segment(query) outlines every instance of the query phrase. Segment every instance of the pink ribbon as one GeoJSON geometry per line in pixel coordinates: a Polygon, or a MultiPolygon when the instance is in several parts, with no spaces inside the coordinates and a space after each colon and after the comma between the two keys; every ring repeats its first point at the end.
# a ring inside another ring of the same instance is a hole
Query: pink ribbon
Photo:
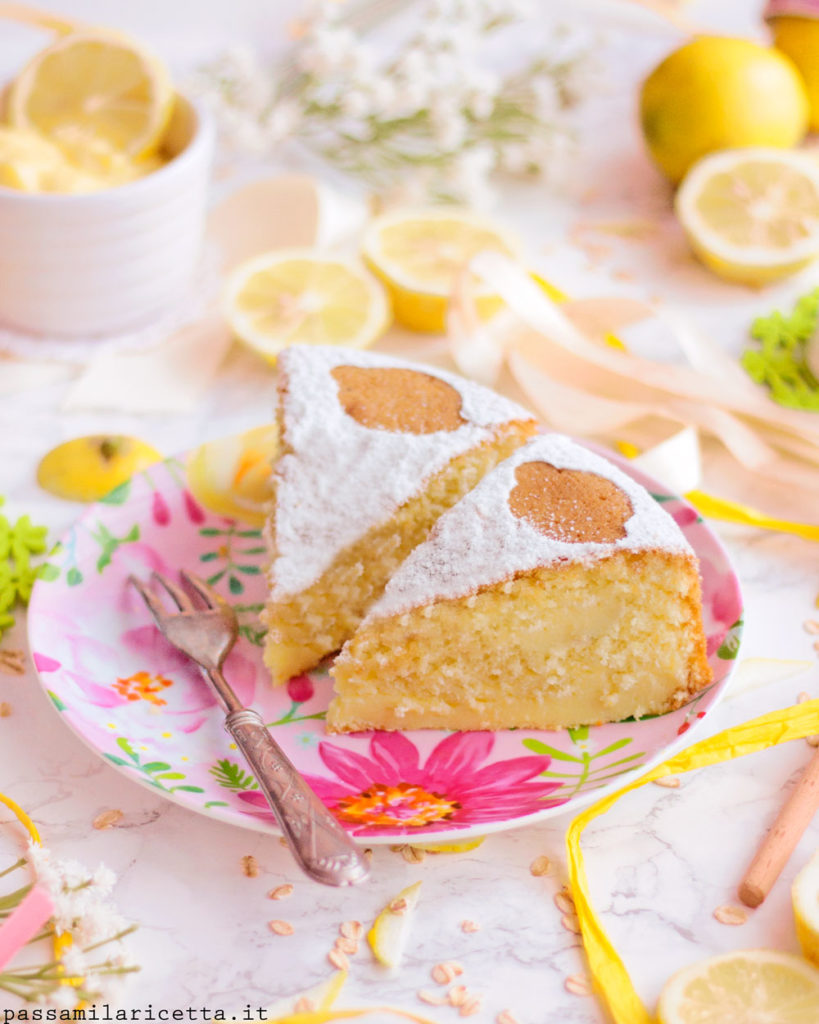
{"type": "Polygon", "coordinates": [[[51,897],[47,890],[39,886],[35,886],[28,893],[19,905],[0,928],[0,971],[10,961],[19,950],[37,934],[54,913],[54,905],[51,897]]]}

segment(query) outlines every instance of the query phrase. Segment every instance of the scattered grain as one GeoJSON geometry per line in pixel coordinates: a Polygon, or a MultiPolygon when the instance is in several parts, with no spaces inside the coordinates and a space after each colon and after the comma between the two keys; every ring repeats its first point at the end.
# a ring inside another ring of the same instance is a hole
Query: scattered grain
{"type": "Polygon", "coordinates": [[[463,974],[463,968],[461,964],[455,961],[445,961],[434,966],[431,971],[431,976],[436,983],[443,985],[448,984],[457,977],[463,974]]]}
{"type": "Polygon", "coordinates": [[[391,901],[388,906],[390,912],[397,915],[401,915],[405,914],[408,908],[408,901],[402,896],[391,901]]]}
{"type": "Polygon", "coordinates": [[[25,655],[22,650],[12,649],[7,650],[0,650],[0,671],[4,674],[21,675],[25,673],[25,655]]]}
{"type": "Polygon", "coordinates": [[[561,919],[561,925],[568,931],[580,935],[581,931],[578,914],[566,914],[561,919]]]}
{"type": "Polygon", "coordinates": [[[350,963],[346,954],[340,950],[333,948],[328,954],[328,960],[333,966],[340,970],[349,971],[350,963]]]}
{"type": "Polygon", "coordinates": [[[256,877],[261,873],[256,858],[252,855],[246,855],[241,858],[242,871],[246,877],[256,877]]]}
{"type": "Polygon", "coordinates": [[[270,931],[277,935],[284,936],[288,936],[294,934],[295,929],[289,922],[282,920],[272,920],[267,923],[270,931]]]}
{"type": "Polygon", "coordinates": [[[480,930],[480,925],[473,920],[465,919],[459,924],[463,933],[473,933],[480,930]]]}
{"type": "Polygon", "coordinates": [[[554,896],[554,903],[557,908],[563,914],[573,914],[576,910],[574,901],[568,891],[564,888],[554,896]]]}
{"type": "Polygon", "coordinates": [[[810,694],[805,691],[801,691],[797,697],[797,704],[802,704],[810,700],[811,698],[810,694]]]}
{"type": "Polygon", "coordinates": [[[803,623],[803,627],[806,632],[812,635],[819,635],[819,621],[815,620],[807,620],[803,623]]]}
{"type": "Polygon", "coordinates": [[[495,1024],[518,1024],[518,1022],[510,1010],[503,1010],[496,1016],[495,1024]]]}
{"type": "Polygon", "coordinates": [[[342,952],[349,955],[354,955],[358,952],[359,946],[358,941],[341,936],[336,939],[335,946],[342,952]]]}
{"type": "Polygon", "coordinates": [[[539,877],[549,875],[552,871],[552,864],[549,858],[545,855],[541,855],[534,859],[530,865],[530,873],[534,876],[539,877]]]}
{"type": "Polygon", "coordinates": [[[472,1016],[480,1011],[482,1002],[481,997],[472,996],[468,998],[460,1005],[459,1016],[464,1017],[472,1016]]]}
{"type": "Polygon", "coordinates": [[[806,739],[807,744],[812,747],[815,748],[819,747],[819,734],[815,734],[808,737],[806,739]]]}
{"type": "Polygon", "coordinates": [[[442,997],[435,993],[429,990],[419,990],[417,993],[417,998],[424,1003],[431,1005],[445,1005],[448,1001],[446,997],[442,997]]]}
{"type": "Polygon", "coordinates": [[[294,891],[294,885],[287,883],[278,886],[269,891],[267,895],[269,899],[280,900],[289,897],[294,891]]]}
{"type": "Polygon", "coordinates": [[[373,852],[372,848],[365,848],[362,855],[368,862],[372,862],[373,852]]]}
{"type": "Polygon", "coordinates": [[[363,927],[362,923],[356,920],[350,920],[342,923],[339,928],[340,935],[347,938],[359,941],[363,934],[363,927]]]}
{"type": "Polygon", "coordinates": [[[0,703],[0,718],[10,717],[12,713],[12,705],[4,701],[0,703]]]}
{"type": "Polygon", "coordinates": [[[674,776],[665,776],[651,781],[656,785],[665,788],[675,789],[680,787],[680,781],[678,777],[674,776]]]}
{"type": "Polygon", "coordinates": [[[713,915],[716,920],[723,924],[737,926],[744,924],[748,919],[748,911],[742,907],[731,905],[721,905],[714,910],[713,915]]]}
{"type": "Polygon", "coordinates": [[[300,997],[294,1005],[294,1011],[297,1013],[309,1013],[314,1012],[317,1008],[315,1003],[307,997],[300,997]]]}
{"type": "Polygon", "coordinates": [[[404,860],[409,863],[421,863],[425,858],[426,854],[424,850],[408,845],[404,845],[401,849],[401,854],[404,860]]]}
{"type": "Polygon", "coordinates": [[[106,829],[115,826],[123,817],[123,812],[118,809],[109,809],[102,812],[95,817],[92,822],[92,828],[99,830],[106,829]]]}
{"type": "Polygon", "coordinates": [[[564,985],[566,990],[572,994],[579,996],[589,996],[591,993],[591,987],[589,981],[584,974],[578,974],[568,976],[565,980],[564,985]]]}
{"type": "Polygon", "coordinates": [[[279,839],[279,845],[283,847],[284,848],[288,848],[289,846],[288,842],[284,836],[280,836],[279,839]]]}
{"type": "Polygon", "coordinates": [[[468,991],[464,985],[456,985],[449,989],[447,996],[450,1005],[457,1007],[461,1006],[466,1002],[469,997],[468,991]]]}

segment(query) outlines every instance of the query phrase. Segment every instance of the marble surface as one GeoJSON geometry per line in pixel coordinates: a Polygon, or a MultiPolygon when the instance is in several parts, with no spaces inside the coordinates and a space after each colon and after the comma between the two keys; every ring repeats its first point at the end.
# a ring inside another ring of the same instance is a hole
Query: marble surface
{"type": "MultiPolygon", "coordinates": [[[[188,813],[121,776],[82,745],[54,713],[30,670],[20,677],[0,672],[0,697],[12,710],[0,722],[0,787],[30,811],[55,852],[93,865],[101,859],[120,874],[116,898],[122,912],[141,924],[132,944],[142,969],[126,995],[126,1006],[205,1007],[239,1014],[247,1002],[258,1007],[312,985],[331,973],[326,957],[342,921],[354,918],[368,924],[385,902],[411,881],[423,880],[422,897],[403,969],[391,973],[374,963],[365,947],[355,958],[343,1004],[390,1003],[443,1023],[457,1017],[454,1008],[423,1006],[415,993],[436,988],[429,971],[440,960],[456,959],[464,966],[463,984],[484,998],[476,1020],[491,1021],[505,1008],[521,1023],[601,1024],[606,1018],[593,999],[569,993],[564,979],[585,970],[579,938],[563,928],[552,898],[565,881],[563,846],[568,817],[489,837],[471,853],[433,856],[413,865],[385,847],[374,850],[372,882],[358,891],[324,890],[302,879],[278,841],[188,813]],[[117,826],[97,832],[90,823],[104,809],[124,812],[117,826]],[[552,876],[532,877],[528,865],[543,853],[555,863],[552,876]],[[273,917],[291,921],[296,931],[289,938],[272,935],[266,924],[273,917]],[[290,900],[273,903],[265,893],[286,881],[296,887],[290,900]],[[259,877],[244,878],[239,861],[251,853],[260,863],[259,877]],[[480,929],[467,935],[459,925],[468,918],[480,929]]],[[[813,751],[798,742],[682,778],[679,790],[648,786],[624,799],[586,833],[587,866],[596,905],[643,999],[650,1007],[672,971],[712,953],[750,947],[797,949],[788,893],[792,876],[819,844],[819,821],[811,825],[769,899],[740,927],[725,926],[712,917],[717,905],[736,902],[736,885],[760,839],[813,751]]],[[[504,196],[502,212],[521,232],[556,282],[574,294],[652,294],[681,309],[727,351],[737,354],[752,316],[786,303],[816,283],[816,272],[761,294],[716,283],[690,259],[668,209],[668,193],[643,156],[632,120],[633,90],[640,77],[679,38],[660,24],[642,19],[627,34],[607,24],[600,56],[605,85],[583,113],[583,159],[571,187],[558,193],[519,189],[504,196]],[[661,224],[660,234],[641,244],[613,239],[605,258],[590,266],[588,255],[565,239],[576,222],[650,215],[661,224]]],[[[26,511],[60,535],[78,509],[47,497],[35,486],[34,469],[43,452],[63,439],[99,430],[135,433],[169,453],[267,420],[273,402],[272,377],[251,357],[236,351],[195,413],[149,418],[59,412],[65,381],[0,400],[0,487],[11,515],[26,511]]],[[[747,622],[741,657],[804,659],[812,667],[785,681],[728,696],[698,732],[698,737],[794,702],[801,691],[819,697],[819,660],[802,622],[818,615],[819,547],[796,538],[715,524],[738,570],[745,594],[747,622]]],[[[203,4],[202,27],[186,42],[157,5],[140,5],[139,30],[182,61],[215,45],[216,2],[203,4]]],[[[746,30],[759,5],[727,2],[713,15],[704,3],[689,5],[696,16],[719,18],[721,29],[746,30]]],[[[112,4],[65,1],[56,6],[88,19],[115,21],[112,4]]],[[[237,4],[235,34],[257,32],[265,4],[237,4]]],[[[435,340],[414,343],[419,358],[440,355],[435,340]]],[[[22,622],[1,646],[24,647],[22,622]]],[[[4,33],[0,61],[5,67],[15,48],[4,33]]],[[[122,23],[133,21],[137,7],[122,5],[122,23]]],[[[0,851],[11,850],[7,832],[0,851]]]]}

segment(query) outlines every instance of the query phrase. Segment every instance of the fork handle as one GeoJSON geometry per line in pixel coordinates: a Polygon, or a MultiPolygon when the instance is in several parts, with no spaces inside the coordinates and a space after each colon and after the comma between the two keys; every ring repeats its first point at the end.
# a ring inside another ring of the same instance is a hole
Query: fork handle
{"type": "Polygon", "coordinates": [[[250,709],[229,712],[224,725],[244,755],[271,808],[292,853],[307,874],[321,883],[338,886],[355,884],[364,880],[369,874],[369,867],[360,850],[295,768],[272,736],[258,713],[250,709]]]}

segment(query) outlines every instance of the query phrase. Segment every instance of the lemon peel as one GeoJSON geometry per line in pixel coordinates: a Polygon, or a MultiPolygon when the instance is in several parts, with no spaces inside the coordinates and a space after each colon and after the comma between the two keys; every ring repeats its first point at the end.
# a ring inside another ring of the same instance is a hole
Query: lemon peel
{"type": "Polygon", "coordinates": [[[605,813],[622,797],[632,791],[658,779],[683,773],[757,752],[779,744],[815,734],[819,708],[819,700],[813,700],[764,715],[719,733],[689,747],[656,767],[635,781],[592,805],[573,819],[566,834],[569,882],[577,913],[583,942],[597,993],[608,1009],[615,1024],[654,1024],[654,1019],[640,1000],[623,963],[597,916],[592,903],[581,843],[582,834],[590,823],[605,813]]]}
{"type": "Polygon", "coordinates": [[[367,940],[377,960],[388,967],[397,967],[400,963],[410,928],[411,918],[418,901],[422,883],[419,881],[404,889],[395,897],[386,906],[379,914],[367,935],[367,940]]]}

